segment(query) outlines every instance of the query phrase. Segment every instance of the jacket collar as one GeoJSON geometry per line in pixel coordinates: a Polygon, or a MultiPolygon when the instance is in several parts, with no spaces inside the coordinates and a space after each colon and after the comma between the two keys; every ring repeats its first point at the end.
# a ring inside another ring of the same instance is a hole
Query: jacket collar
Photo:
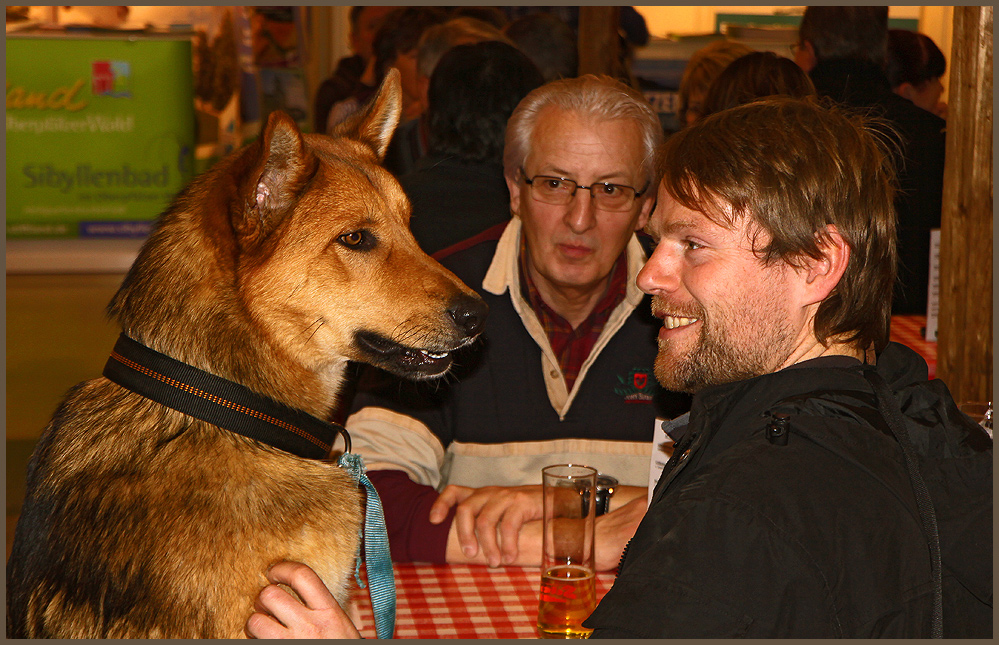
{"type": "Polygon", "coordinates": [[[830,356],[807,360],[775,372],[750,379],[708,387],[694,395],[690,415],[690,421],[685,432],[703,435],[702,445],[710,439],[710,455],[717,454],[754,433],[770,420],[768,412],[777,403],[786,398],[822,389],[843,389],[845,376],[852,381],[855,375],[857,389],[867,390],[866,381],[860,373],[862,362],[848,357],[830,356]]]}

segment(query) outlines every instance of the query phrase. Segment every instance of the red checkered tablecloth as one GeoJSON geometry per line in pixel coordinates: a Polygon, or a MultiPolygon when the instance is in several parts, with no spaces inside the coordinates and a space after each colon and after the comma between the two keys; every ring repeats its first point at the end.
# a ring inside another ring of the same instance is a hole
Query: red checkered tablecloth
{"type": "Polygon", "coordinates": [[[927,363],[929,370],[929,378],[935,378],[937,350],[937,343],[925,340],[924,332],[926,325],[926,316],[912,315],[898,315],[891,318],[890,340],[906,345],[921,355],[927,363]]]}
{"type": "MultiPolygon", "coordinates": [[[[493,569],[480,565],[445,565],[394,563],[397,603],[395,638],[500,638],[537,638],[536,628],[541,570],[537,567],[505,567],[493,569]]],[[[375,638],[374,622],[367,589],[357,591],[355,598],[360,615],[359,630],[365,638],[375,638]]],[[[596,581],[598,600],[608,591],[614,580],[614,572],[598,573],[596,581]]]]}

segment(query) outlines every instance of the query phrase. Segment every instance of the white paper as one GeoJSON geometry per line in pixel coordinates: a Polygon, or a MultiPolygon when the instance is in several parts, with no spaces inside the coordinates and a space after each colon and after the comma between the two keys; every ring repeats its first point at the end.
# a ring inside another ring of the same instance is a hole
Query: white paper
{"type": "Polygon", "coordinates": [[[667,461],[672,454],[673,448],[673,441],[666,433],[664,427],[670,424],[667,420],[656,418],[654,425],[654,435],[650,466],[648,493],[648,504],[651,504],[653,491],[667,461]]]}
{"type": "Polygon", "coordinates": [[[931,229],[930,234],[930,248],[927,311],[927,318],[925,330],[925,340],[932,342],[937,342],[937,328],[938,322],[939,300],[940,236],[940,229],[931,229]]]}

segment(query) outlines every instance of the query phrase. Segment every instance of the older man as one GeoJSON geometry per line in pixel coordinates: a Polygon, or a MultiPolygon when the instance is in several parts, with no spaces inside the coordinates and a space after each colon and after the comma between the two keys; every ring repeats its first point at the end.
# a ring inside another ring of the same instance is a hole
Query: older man
{"type": "Polygon", "coordinates": [[[656,115],[638,92],[610,78],[589,76],[546,84],[527,95],[514,111],[507,126],[503,161],[513,219],[442,253],[438,259],[485,298],[491,310],[481,343],[455,361],[458,366],[446,384],[409,384],[372,370],[363,381],[346,424],[384,502],[393,556],[397,560],[536,564],[540,562],[540,470],[548,464],[567,462],[587,464],[618,480],[607,515],[598,518],[597,563],[601,569],[613,568],[644,511],[655,418],[669,418],[686,410],[690,399],[658,388],[652,370],[657,324],[633,281],[646,256],[634,232],[643,227],[654,204],[655,151],[663,136],[656,115]]]}
{"type": "Polygon", "coordinates": [[[672,137],[665,146],[666,171],[649,229],[658,245],[637,279],[663,323],[655,372],[665,387],[695,393],[689,417],[669,425],[677,446],[655,489],[649,510],[629,545],[616,583],[587,622],[596,637],[863,637],[928,637],[937,629],[950,636],[991,635],[991,439],[959,411],[941,381],[926,381],[927,366],[913,351],[887,341],[896,252],[890,166],[877,141],[857,120],[809,101],[771,99],[721,112],[672,137]],[[959,480],[949,479],[938,463],[946,457],[959,466],[959,480]]]}

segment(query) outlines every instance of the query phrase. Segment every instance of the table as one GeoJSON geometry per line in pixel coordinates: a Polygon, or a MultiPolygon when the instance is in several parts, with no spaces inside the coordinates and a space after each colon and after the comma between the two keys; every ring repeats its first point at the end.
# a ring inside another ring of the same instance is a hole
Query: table
{"type": "Polygon", "coordinates": [[[927,363],[929,370],[929,378],[935,378],[936,374],[937,342],[925,341],[924,332],[926,325],[926,316],[914,315],[899,315],[891,317],[891,325],[890,340],[906,345],[921,355],[927,363]]]}
{"type": "MultiPolygon", "coordinates": [[[[483,565],[440,565],[421,563],[394,563],[397,603],[395,638],[537,638],[536,626],[540,579],[540,567],[504,567],[492,569],[483,565]]],[[[355,598],[360,619],[359,630],[365,638],[375,638],[374,623],[367,588],[357,591],[355,598]]],[[[614,580],[614,572],[602,572],[595,577],[598,601],[609,590],[614,580]]]]}

